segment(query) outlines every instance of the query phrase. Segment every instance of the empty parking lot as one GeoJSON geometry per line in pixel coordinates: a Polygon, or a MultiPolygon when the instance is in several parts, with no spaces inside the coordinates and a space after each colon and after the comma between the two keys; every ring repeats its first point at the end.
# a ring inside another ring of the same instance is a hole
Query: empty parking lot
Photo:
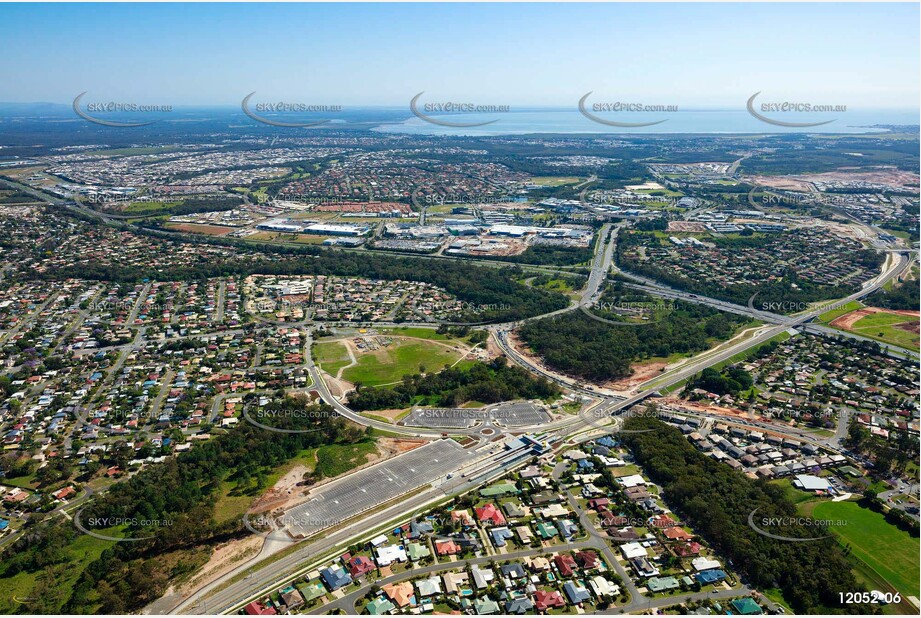
{"type": "Polygon", "coordinates": [[[375,506],[387,502],[396,497],[413,491],[460,467],[474,456],[452,440],[439,440],[352,474],[312,491],[308,501],[289,510],[283,518],[291,535],[296,536],[309,536],[325,528],[333,526],[375,506]]]}

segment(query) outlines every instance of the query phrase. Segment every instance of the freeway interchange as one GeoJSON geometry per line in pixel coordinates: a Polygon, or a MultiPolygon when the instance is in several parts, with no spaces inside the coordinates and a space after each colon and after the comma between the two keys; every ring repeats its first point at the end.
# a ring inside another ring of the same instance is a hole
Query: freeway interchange
{"type": "MultiPolygon", "coordinates": [[[[500,446],[501,434],[482,432],[483,427],[450,430],[451,435],[464,435],[476,441],[462,467],[470,472],[459,475],[445,474],[362,513],[340,521],[329,530],[298,542],[293,550],[267,561],[267,550],[227,574],[203,586],[183,599],[168,594],[147,608],[148,613],[231,613],[247,602],[304,573],[357,539],[367,537],[420,510],[464,493],[506,474],[526,461],[510,459],[500,446]]],[[[675,290],[628,274],[636,288],[657,296],[694,302],[752,317],[765,323],[747,336],[701,354],[678,367],[649,380],[627,396],[612,393],[554,373],[516,350],[509,340],[509,334],[525,322],[590,307],[597,299],[610,270],[618,227],[608,223],[600,230],[590,275],[581,297],[565,309],[515,322],[486,326],[495,342],[511,361],[576,393],[592,398],[594,402],[578,415],[535,426],[514,428],[515,433],[537,432],[548,443],[560,445],[590,432],[615,431],[622,420],[618,416],[635,404],[681,382],[708,368],[764,343],[787,330],[815,328],[810,323],[829,308],[827,304],[789,317],[675,290]]],[[[447,434],[441,429],[401,426],[371,419],[353,411],[333,395],[307,353],[304,361],[314,387],[323,401],[344,417],[361,425],[414,438],[437,439],[447,434]]],[[[879,275],[856,292],[835,303],[840,305],[865,297],[908,270],[916,257],[910,251],[893,252],[879,275]]],[[[619,612],[639,610],[656,605],[675,604],[676,596],[649,604],[631,589],[632,605],[615,609],[619,612]]],[[[354,603],[366,590],[362,588],[336,601],[333,606],[348,613],[354,612],[354,603]]],[[[592,535],[588,540],[574,545],[599,549],[610,560],[608,544],[592,535]]],[[[811,440],[801,432],[764,423],[749,422],[772,431],[811,440]]],[[[417,570],[419,574],[450,568],[450,563],[443,563],[417,570]]],[[[838,452],[837,437],[823,445],[838,452]]],[[[311,343],[308,323],[286,325],[308,328],[307,350],[311,343]]]]}

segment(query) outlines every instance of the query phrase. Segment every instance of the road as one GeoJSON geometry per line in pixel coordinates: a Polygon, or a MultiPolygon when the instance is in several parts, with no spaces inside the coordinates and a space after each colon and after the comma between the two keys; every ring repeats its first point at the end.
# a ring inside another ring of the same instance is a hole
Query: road
{"type": "MultiPolygon", "coordinates": [[[[557,382],[563,380],[568,388],[601,399],[594,407],[614,415],[662,389],[680,382],[704,369],[760,344],[790,328],[802,326],[818,316],[818,311],[792,316],[780,316],[712,299],[706,299],[667,288],[649,280],[638,282],[654,294],[703,302],[724,310],[748,311],[769,324],[749,338],[715,352],[707,353],[683,366],[658,377],[627,398],[619,398],[552,374],[515,352],[507,340],[508,333],[527,322],[589,306],[596,301],[611,266],[618,226],[608,223],[600,230],[586,287],[579,300],[567,307],[547,314],[509,323],[488,325],[500,346],[514,361],[557,382]]],[[[173,596],[163,597],[148,608],[149,613],[183,612],[204,613],[230,610],[261,591],[268,591],[286,581],[308,560],[328,554],[333,550],[363,536],[376,525],[414,512],[427,503],[476,487],[482,483],[481,478],[470,478],[437,487],[422,488],[404,499],[313,540],[299,543],[298,549],[267,565],[256,568],[246,578],[230,583],[234,575],[256,565],[251,562],[199,589],[191,598],[184,601],[173,596]],[[199,602],[200,597],[210,594],[208,600],[199,602]]],[[[342,415],[359,424],[411,436],[431,438],[440,437],[440,429],[404,428],[366,418],[352,411],[333,397],[312,362],[307,361],[309,374],[322,399],[342,415]]],[[[902,253],[899,259],[880,276],[863,289],[839,302],[848,302],[868,295],[905,270],[910,262],[902,253]]],[[[581,416],[574,416],[539,428],[562,437],[583,431],[592,420],[581,416]]],[[[636,609],[677,603],[675,596],[650,603],[634,595],[636,609]]],[[[76,204],[69,207],[113,223],[105,215],[76,204]]],[[[571,271],[539,266],[522,266],[529,271],[555,273],[571,271]]],[[[132,319],[149,291],[148,284],[141,293],[131,315],[132,319]]],[[[505,268],[508,264],[501,262],[477,261],[478,266],[505,268]]],[[[122,352],[137,346],[142,335],[142,328],[134,343],[120,347],[122,352]]],[[[484,455],[481,464],[501,460],[497,455],[484,455]]],[[[501,476],[510,468],[500,465],[493,472],[501,476]]],[[[121,354],[108,376],[113,376],[123,358],[121,354]]],[[[465,259],[426,255],[423,259],[465,259]]],[[[224,289],[218,291],[218,308],[222,305],[224,289]]],[[[587,543],[594,545],[604,541],[592,536],[587,543]]],[[[285,323],[285,327],[308,326],[306,321],[300,324],[285,323]]],[[[716,595],[701,595],[712,599],[716,595]]],[[[629,611],[624,607],[614,611],[629,611]]]]}

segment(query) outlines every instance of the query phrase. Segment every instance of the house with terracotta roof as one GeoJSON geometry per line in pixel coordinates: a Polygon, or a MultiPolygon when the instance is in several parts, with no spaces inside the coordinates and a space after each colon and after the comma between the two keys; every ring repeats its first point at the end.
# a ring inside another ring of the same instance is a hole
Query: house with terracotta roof
{"type": "Polygon", "coordinates": [[[350,574],[352,578],[358,578],[373,571],[377,568],[374,562],[370,558],[363,556],[354,556],[347,563],[350,574]]]}
{"type": "Polygon", "coordinates": [[[440,556],[455,555],[461,553],[461,548],[455,541],[448,539],[436,539],[434,543],[436,552],[440,556]]]}
{"type": "Polygon", "coordinates": [[[465,526],[469,526],[473,525],[473,521],[470,514],[467,510],[454,510],[450,512],[451,522],[454,523],[459,523],[465,526]]]}
{"type": "Polygon", "coordinates": [[[405,582],[385,584],[381,589],[390,600],[400,608],[416,604],[413,585],[411,582],[403,581],[405,582]]]}
{"type": "Polygon", "coordinates": [[[693,535],[688,532],[682,528],[678,526],[673,526],[675,527],[668,528],[663,531],[663,533],[668,539],[673,540],[683,540],[687,541],[693,538],[693,535]]]}
{"type": "Polygon", "coordinates": [[[573,574],[574,570],[578,566],[575,560],[570,554],[560,554],[554,557],[553,561],[560,573],[564,577],[569,577],[573,574]]]}
{"type": "Polygon", "coordinates": [[[560,609],[566,607],[566,602],[561,593],[557,590],[549,591],[537,590],[534,594],[534,600],[535,608],[539,611],[545,611],[553,608],[560,609]]]}
{"type": "Polygon", "coordinates": [[[67,486],[52,493],[51,495],[57,500],[65,500],[71,497],[76,494],[76,489],[72,486],[67,486]]]}
{"type": "Polygon", "coordinates": [[[482,507],[477,507],[475,510],[477,518],[480,522],[496,526],[504,525],[506,522],[505,518],[499,509],[495,504],[490,503],[485,505],[482,507]]]}
{"type": "Polygon", "coordinates": [[[701,549],[700,543],[694,542],[686,543],[682,542],[674,545],[673,549],[676,554],[681,557],[694,556],[698,555],[701,549]]]}
{"type": "Polygon", "coordinates": [[[594,569],[600,567],[600,561],[596,552],[589,550],[583,550],[585,551],[580,551],[575,554],[575,560],[582,569],[594,569]]]}
{"type": "Polygon", "coordinates": [[[248,615],[276,615],[277,613],[274,607],[264,605],[258,601],[253,601],[244,607],[244,612],[248,615]]]}

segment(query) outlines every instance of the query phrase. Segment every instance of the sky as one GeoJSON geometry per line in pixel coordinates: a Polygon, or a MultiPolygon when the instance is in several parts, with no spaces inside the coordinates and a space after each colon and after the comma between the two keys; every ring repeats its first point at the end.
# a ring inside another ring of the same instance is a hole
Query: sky
{"type": "Polygon", "coordinates": [[[236,105],[251,91],[261,100],[349,106],[380,105],[405,107],[414,95],[425,90],[425,100],[525,106],[571,106],[590,90],[593,100],[720,108],[737,107],[758,90],[771,101],[803,101],[871,109],[919,107],[919,4],[664,4],[162,4],[0,4],[0,102],[71,102],[78,93],[89,91],[86,99],[172,105],[236,105]]]}

